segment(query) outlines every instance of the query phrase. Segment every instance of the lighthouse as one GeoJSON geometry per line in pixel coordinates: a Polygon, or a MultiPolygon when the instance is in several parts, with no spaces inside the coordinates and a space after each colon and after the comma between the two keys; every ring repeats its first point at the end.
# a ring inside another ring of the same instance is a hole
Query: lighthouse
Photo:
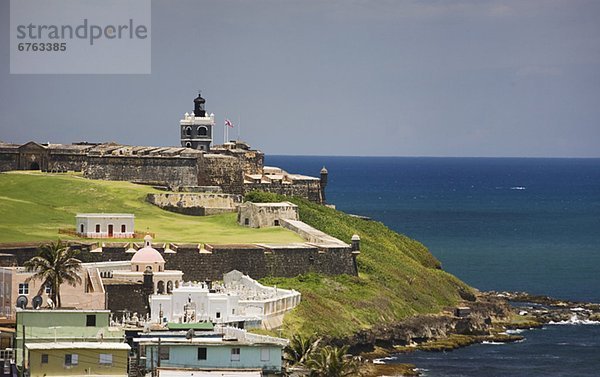
{"type": "Polygon", "coordinates": [[[206,101],[199,92],[198,96],[194,100],[194,110],[191,114],[186,112],[180,121],[181,143],[181,147],[191,148],[207,152],[210,150],[210,146],[212,142],[213,129],[215,124],[214,118],[214,114],[207,115],[205,108],[206,101]]]}

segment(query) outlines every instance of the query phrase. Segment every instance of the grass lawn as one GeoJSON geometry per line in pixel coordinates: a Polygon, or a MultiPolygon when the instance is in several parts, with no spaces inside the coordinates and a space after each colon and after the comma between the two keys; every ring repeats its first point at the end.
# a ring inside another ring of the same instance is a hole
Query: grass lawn
{"type": "MultiPolygon", "coordinates": [[[[123,213],[133,213],[135,217],[135,229],[139,232],[149,231],[156,234],[156,241],[164,241],[184,243],[278,243],[303,242],[295,233],[279,227],[255,229],[238,226],[234,213],[204,217],[183,215],[165,211],[144,201],[146,194],[159,191],[148,186],[116,181],[88,180],[76,174],[55,174],[36,172],[19,171],[15,172],[0,173],[0,243],[56,240],[59,236],[58,228],[75,228],[75,214],[92,212],[123,213]]],[[[73,237],[62,234],[59,238],[66,239],[73,237]]]]}

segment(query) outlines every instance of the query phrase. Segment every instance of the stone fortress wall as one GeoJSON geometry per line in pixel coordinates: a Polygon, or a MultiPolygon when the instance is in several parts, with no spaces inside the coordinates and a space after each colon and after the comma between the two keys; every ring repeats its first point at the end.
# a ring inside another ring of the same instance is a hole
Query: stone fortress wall
{"type": "MultiPolygon", "coordinates": [[[[269,276],[280,277],[291,277],[310,272],[334,275],[344,274],[357,275],[355,259],[357,253],[348,245],[333,245],[325,246],[309,243],[302,243],[282,245],[252,244],[222,245],[174,244],[157,243],[151,246],[159,251],[165,260],[165,269],[183,271],[185,281],[221,280],[223,273],[233,270],[237,270],[256,279],[269,276]]],[[[72,247],[81,250],[77,257],[83,262],[130,261],[132,254],[126,252],[131,243],[104,243],[100,250],[93,244],[84,244],[72,243],[72,247]]],[[[19,266],[39,253],[39,245],[31,245],[10,246],[0,246],[0,266],[19,266]]]]}
{"type": "Polygon", "coordinates": [[[101,144],[83,143],[66,145],[60,144],[41,144],[30,142],[23,145],[0,143],[0,172],[14,170],[39,170],[47,172],[65,172],[69,171],[82,172],[86,178],[94,179],[126,181],[167,187],[176,190],[180,187],[219,186],[223,193],[241,195],[254,190],[265,191],[285,195],[302,197],[317,203],[323,203],[323,187],[321,179],[295,174],[290,174],[282,170],[264,167],[264,154],[256,150],[252,150],[244,143],[230,143],[226,146],[217,146],[208,152],[202,152],[194,149],[181,147],[157,147],[129,146],[112,143],[101,144]]]}
{"type": "Polygon", "coordinates": [[[146,201],[168,211],[190,215],[199,216],[205,216],[236,211],[238,206],[242,203],[242,195],[227,194],[210,192],[205,193],[201,192],[169,192],[167,193],[151,193],[147,195],[146,201]]]}

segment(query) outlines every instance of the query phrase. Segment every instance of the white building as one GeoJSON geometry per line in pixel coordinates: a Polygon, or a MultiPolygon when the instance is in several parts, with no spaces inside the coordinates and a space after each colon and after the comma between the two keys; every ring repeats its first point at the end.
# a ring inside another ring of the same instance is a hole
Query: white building
{"type": "Polygon", "coordinates": [[[266,287],[238,271],[234,270],[224,275],[223,285],[215,285],[212,290],[206,283],[184,283],[178,288],[174,288],[170,295],[154,295],[150,297],[151,313],[151,319],[155,322],[178,322],[176,323],[207,321],[218,323],[239,325],[243,323],[245,327],[255,327],[260,326],[267,329],[277,328],[281,325],[284,314],[299,304],[301,297],[300,293],[294,290],[279,289],[275,287],[266,287]]]}
{"type": "Polygon", "coordinates": [[[79,236],[90,238],[134,238],[134,214],[100,213],[84,213],[76,215],[76,231],[79,236]]]}

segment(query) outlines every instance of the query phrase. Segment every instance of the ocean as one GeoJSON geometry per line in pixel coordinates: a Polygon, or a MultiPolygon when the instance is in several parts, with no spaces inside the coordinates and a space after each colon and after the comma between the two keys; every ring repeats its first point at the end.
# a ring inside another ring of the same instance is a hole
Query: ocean
{"type": "MultiPolygon", "coordinates": [[[[480,290],[497,290],[524,291],[572,300],[600,302],[600,159],[480,158],[338,157],[316,156],[267,156],[265,163],[293,172],[316,176],[324,165],[329,170],[327,201],[343,211],[370,217],[397,231],[420,241],[441,261],[444,269],[480,290]]],[[[488,344],[477,345],[447,353],[416,353],[398,356],[388,362],[416,363],[427,376],[600,376],[600,325],[550,325],[541,330],[526,331],[524,342],[504,345],[488,344]]]]}

